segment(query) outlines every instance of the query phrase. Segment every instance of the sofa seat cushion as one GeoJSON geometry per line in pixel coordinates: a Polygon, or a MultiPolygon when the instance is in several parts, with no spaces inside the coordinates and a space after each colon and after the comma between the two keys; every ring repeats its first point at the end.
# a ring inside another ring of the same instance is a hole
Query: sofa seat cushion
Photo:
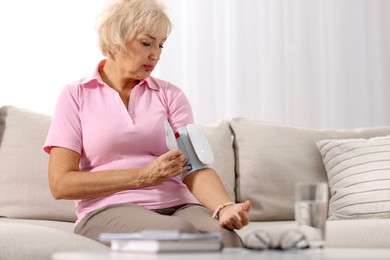
{"type": "MultiPolygon", "coordinates": [[[[335,248],[390,248],[390,219],[359,219],[357,220],[328,220],[326,223],[326,247],[335,248]]],[[[253,222],[241,229],[236,231],[243,241],[245,241],[246,237],[256,230],[265,230],[270,234],[274,243],[277,243],[282,235],[289,230],[296,229],[297,226],[295,221],[270,221],[268,222],[253,222]]]]}
{"type": "Polygon", "coordinates": [[[28,219],[56,220],[65,221],[76,221],[75,209],[73,201],[57,201],[52,197],[48,183],[48,155],[44,153],[42,149],[51,121],[51,117],[30,111],[10,106],[0,107],[0,129],[4,129],[0,136],[0,217],[28,219]]]}
{"type": "Polygon", "coordinates": [[[390,134],[390,127],[358,129],[315,129],[294,127],[269,123],[242,118],[236,118],[230,121],[234,136],[234,146],[236,157],[236,171],[237,175],[236,190],[237,201],[241,202],[248,199],[252,201],[253,207],[250,213],[251,221],[261,221],[294,220],[294,190],[296,182],[305,181],[327,181],[327,175],[322,161],[322,157],[316,146],[316,142],[324,139],[351,138],[365,138],[388,135],[390,134]]]}
{"type": "Polygon", "coordinates": [[[326,224],[326,246],[328,247],[367,248],[390,248],[390,219],[352,219],[348,220],[329,220],[326,224]]]}
{"type": "Polygon", "coordinates": [[[51,255],[56,251],[79,250],[98,250],[107,251],[110,249],[103,244],[82,236],[53,228],[26,224],[6,223],[0,223],[0,259],[8,259],[29,260],[34,259],[47,260],[51,259],[51,255]]]}
{"type": "Polygon", "coordinates": [[[71,233],[75,232],[74,231],[74,223],[72,222],[57,221],[45,220],[24,219],[16,219],[4,218],[0,218],[0,224],[10,223],[11,224],[25,224],[39,226],[48,227],[53,228],[71,233]]]}

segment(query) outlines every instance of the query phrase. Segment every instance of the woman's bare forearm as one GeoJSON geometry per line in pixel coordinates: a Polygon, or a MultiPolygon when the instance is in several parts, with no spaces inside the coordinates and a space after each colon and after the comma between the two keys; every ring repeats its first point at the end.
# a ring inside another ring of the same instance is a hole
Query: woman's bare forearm
{"type": "Polygon", "coordinates": [[[161,156],[151,163],[143,168],[108,170],[92,172],[83,172],[79,170],[80,155],[74,151],[64,148],[56,147],[51,149],[49,164],[49,184],[54,198],[59,199],[93,199],[124,190],[135,189],[156,185],[189,169],[182,166],[185,165],[185,158],[179,150],[172,150],[161,156]]]}
{"type": "Polygon", "coordinates": [[[211,168],[206,168],[190,174],[184,180],[184,182],[197,199],[206,207],[213,212],[221,205],[229,202],[233,202],[229,195],[226,191],[217,173],[211,168]]]}

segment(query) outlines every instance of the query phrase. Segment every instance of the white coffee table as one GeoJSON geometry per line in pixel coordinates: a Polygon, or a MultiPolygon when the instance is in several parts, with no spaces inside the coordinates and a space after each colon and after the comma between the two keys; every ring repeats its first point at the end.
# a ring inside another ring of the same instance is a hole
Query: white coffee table
{"type": "Polygon", "coordinates": [[[349,259],[351,260],[368,259],[372,260],[377,259],[390,259],[390,249],[358,249],[336,248],[330,248],[314,250],[309,249],[305,250],[287,251],[268,250],[260,251],[255,251],[243,249],[232,249],[226,248],[222,252],[202,253],[174,253],[152,254],[139,254],[111,253],[106,251],[102,252],[89,252],[85,251],[75,252],[57,252],[52,255],[52,260],[134,260],[138,259],[153,260],[245,260],[271,260],[275,259],[292,260],[299,260],[303,259],[308,260],[331,260],[335,259],[340,260],[349,259]]]}

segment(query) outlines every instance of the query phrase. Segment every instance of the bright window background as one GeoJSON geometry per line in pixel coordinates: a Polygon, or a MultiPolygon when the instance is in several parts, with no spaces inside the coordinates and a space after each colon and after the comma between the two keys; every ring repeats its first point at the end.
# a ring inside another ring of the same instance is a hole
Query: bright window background
{"type": "MultiPolygon", "coordinates": [[[[164,0],[170,10],[175,27],[166,44],[163,55],[153,75],[172,82],[182,88],[191,102],[197,122],[207,124],[237,116],[299,126],[331,128],[343,128],[390,125],[390,1],[386,0],[164,0]]],[[[47,114],[52,114],[59,93],[66,84],[90,73],[102,57],[98,49],[95,28],[95,22],[105,0],[20,0],[16,1],[0,1],[1,60],[0,65],[0,106],[9,104],[47,114]]]]}
{"type": "Polygon", "coordinates": [[[52,114],[59,93],[66,84],[84,76],[92,70],[101,56],[98,48],[95,30],[95,21],[105,1],[101,0],[68,0],[64,1],[42,0],[23,0],[19,1],[0,1],[0,29],[1,35],[0,48],[1,52],[0,71],[1,78],[0,95],[0,105],[12,105],[48,114],[52,114]]]}

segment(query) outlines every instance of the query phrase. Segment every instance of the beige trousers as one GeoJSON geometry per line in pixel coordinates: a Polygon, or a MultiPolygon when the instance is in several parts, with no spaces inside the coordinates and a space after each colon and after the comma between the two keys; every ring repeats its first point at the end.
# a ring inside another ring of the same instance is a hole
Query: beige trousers
{"type": "Polygon", "coordinates": [[[222,234],[223,247],[242,247],[242,242],[238,235],[233,231],[220,227],[218,221],[212,218],[212,214],[208,209],[201,205],[194,204],[182,205],[170,208],[158,210],[150,210],[134,204],[114,204],[95,211],[90,213],[82,219],[75,228],[74,232],[100,242],[99,237],[99,233],[125,233],[140,232],[144,230],[178,230],[182,232],[195,233],[211,233],[218,232],[222,234]]]}

